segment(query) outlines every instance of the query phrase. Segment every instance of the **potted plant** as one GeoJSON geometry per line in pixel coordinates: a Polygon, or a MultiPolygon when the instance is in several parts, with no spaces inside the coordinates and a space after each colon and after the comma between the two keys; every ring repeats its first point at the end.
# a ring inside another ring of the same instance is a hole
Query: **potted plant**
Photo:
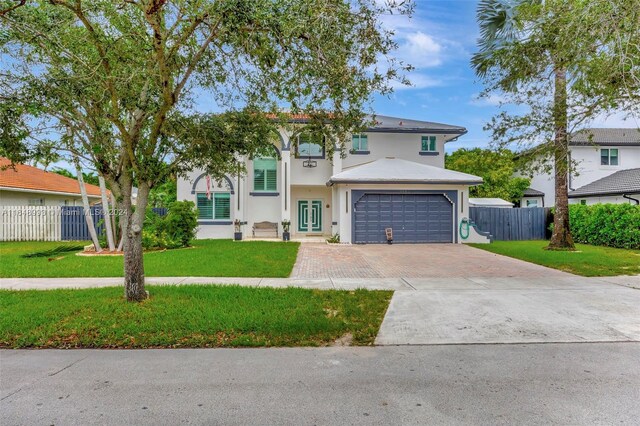
{"type": "Polygon", "coordinates": [[[234,235],[234,239],[235,241],[239,241],[242,240],[242,236],[241,227],[242,223],[239,219],[235,219],[234,222],[234,226],[235,230],[234,235]]]}
{"type": "Polygon", "coordinates": [[[282,237],[283,237],[283,241],[289,241],[290,239],[290,228],[291,222],[288,220],[283,220],[281,223],[281,224],[283,228],[283,232],[282,237]]]}

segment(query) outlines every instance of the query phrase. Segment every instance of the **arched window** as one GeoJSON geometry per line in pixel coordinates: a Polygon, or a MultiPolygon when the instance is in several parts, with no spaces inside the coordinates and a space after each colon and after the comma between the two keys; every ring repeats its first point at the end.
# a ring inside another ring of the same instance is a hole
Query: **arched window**
{"type": "Polygon", "coordinates": [[[273,192],[277,191],[277,158],[274,153],[274,157],[262,157],[254,158],[253,162],[254,180],[254,191],[259,192],[273,192]]]}

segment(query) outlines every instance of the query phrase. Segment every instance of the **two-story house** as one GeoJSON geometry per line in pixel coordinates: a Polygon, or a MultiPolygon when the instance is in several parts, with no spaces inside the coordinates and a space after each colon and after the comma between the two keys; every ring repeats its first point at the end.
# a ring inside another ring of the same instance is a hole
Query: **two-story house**
{"type": "MultiPolygon", "coordinates": [[[[640,130],[629,128],[595,128],[586,129],[573,133],[570,137],[570,160],[577,165],[569,177],[569,203],[593,204],[598,203],[631,203],[635,204],[640,195],[640,130]]],[[[555,205],[554,176],[549,173],[538,173],[532,177],[530,188],[526,190],[521,202],[521,207],[550,207],[555,205]]]]}
{"type": "MultiPolygon", "coordinates": [[[[271,157],[246,159],[247,174],[237,176],[227,176],[223,182],[211,182],[202,171],[195,170],[178,182],[178,199],[194,201],[199,211],[198,238],[232,238],[235,220],[242,222],[245,236],[251,237],[253,225],[262,222],[280,223],[286,220],[291,222],[291,236],[294,240],[338,234],[342,243],[383,243],[388,240],[384,229],[392,228],[393,242],[408,243],[439,242],[461,242],[459,229],[462,218],[468,217],[468,191],[470,186],[483,183],[480,177],[444,169],[444,146],[467,132],[464,127],[376,115],[374,125],[360,134],[354,134],[344,159],[338,151],[328,159],[322,141],[290,130],[281,129],[271,157]]],[[[296,123],[304,124],[304,118],[296,117],[296,123]]]]}

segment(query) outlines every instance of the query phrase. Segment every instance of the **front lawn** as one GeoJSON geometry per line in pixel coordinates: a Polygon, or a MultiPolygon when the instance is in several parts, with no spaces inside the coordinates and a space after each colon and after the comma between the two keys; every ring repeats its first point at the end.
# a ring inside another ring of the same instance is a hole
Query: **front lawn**
{"type": "MultiPolygon", "coordinates": [[[[195,240],[192,248],[179,249],[145,253],[144,258],[145,272],[147,276],[200,276],[223,277],[288,277],[296,260],[299,242],[276,242],[254,241],[235,242],[231,240],[195,240]]],[[[0,277],[118,277],[123,275],[123,260],[121,256],[86,257],[76,256],[74,252],[62,253],[47,257],[22,258],[22,254],[51,249],[63,245],[78,245],[78,242],[1,242],[0,247],[0,277]]]]}
{"type": "Polygon", "coordinates": [[[354,291],[316,290],[293,288],[257,288],[233,286],[149,286],[151,298],[141,303],[124,302],[122,288],[116,287],[80,290],[16,291],[0,291],[0,347],[11,348],[141,348],[275,346],[315,346],[333,344],[337,339],[350,340],[353,345],[368,345],[373,343],[393,292],[358,290],[354,291]]]}
{"type": "Polygon", "coordinates": [[[576,244],[576,252],[543,250],[548,245],[548,241],[495,241],[490,244],[469,244],[474,247],[492,252],[575,274],[583,276],[602,276],[633,275],[640,274],[640,251],[613,248],[580,244],[576,244]]]}

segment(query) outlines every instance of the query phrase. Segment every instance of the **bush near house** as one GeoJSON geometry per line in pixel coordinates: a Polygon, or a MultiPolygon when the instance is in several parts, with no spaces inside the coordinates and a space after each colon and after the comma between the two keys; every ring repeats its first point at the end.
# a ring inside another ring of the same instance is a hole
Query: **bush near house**
{"type": "Polygon", "coordinates": [[[154,212],[149,208],[146,213],[145,224],[143,231],[142,244],[145,249],[162,248],[170,248],[188,247],[192,239],[194,239],[197,225],[197,211],[193,202],[189,201],[177,201],[170,204],[167,214],[165,216],[161,216],[154,212]]]}
{"type": "Polygon", "coordinates": [[[579,243],[629,249],[640,249],[640,206],[628,204],[596,204],[592,205],[570,205],[570,218],[571,232],[575,241],[579,243]]]}

